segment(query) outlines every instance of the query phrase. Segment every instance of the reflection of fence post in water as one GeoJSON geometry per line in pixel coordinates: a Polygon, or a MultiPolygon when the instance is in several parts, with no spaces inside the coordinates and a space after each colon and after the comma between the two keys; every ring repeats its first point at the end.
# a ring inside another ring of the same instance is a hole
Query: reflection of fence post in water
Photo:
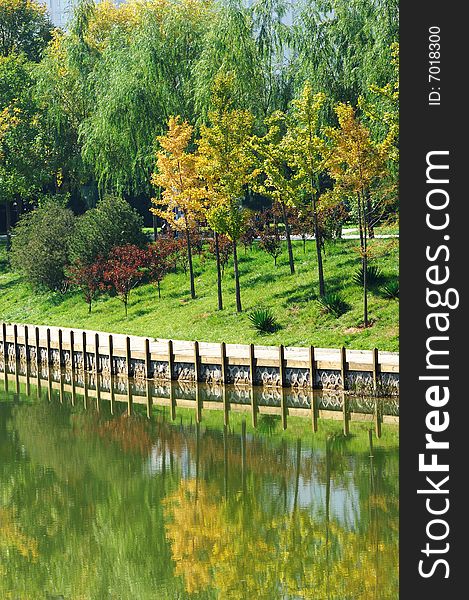
{"type": "Polygon", "coordinates": [[[115,384],[115,377],[114,373],[111,372],[110,377],[110,414],[114,416],[115,402],[115,390],[114,392],[115,384]]]}
{"type": "Polygon", "coordinates": [[[75,376],[75,372],[72,372],[71,375],[71,384],[72,388],[71,399],[72,406],[75,406],[76,402],[76,387],[75,376]]]}
{"type": "Polygon", "coordinates": [[[196,381],[195,388],[195,393],[196,415],[196,423],[200,423],[202,419],[202,404],[200,392],[200,384],[196,381]]]}
{"type": "Polygon", "coordinates": [[[152,383],[148,378],[146,381],[146,389],[147,409],[147,415],[148,419],[151,419],[152,413],[152,383]]]}
{"type": "Polygon", "coordinates": [[[200,423],[196,421],[196,491],[195,498],[197,501],[198,497],[199,472],[200,450],[200,423]]]}
{"type": "Polygon", "coordinates": [[[285,388],[281,387],[280,389],[281,401],[281,417],[283,431],[287,429],[287,414],[286,395],[285,388]]]}
{"type": "Polygon", "coordinates": [[[374,414],[375,426],[375,432],[378,439],[381,437],[381,424],[382,420],[381,417],[380,404],[380,400],[379,398],[375,398],[374,414]]]}
{"type": "Polygon", "coordinates": [[[246,422],[243,418],[241,425],[241,443],[242,465],[242,486],[243,496],[245,495],[246,489],[246,422]]]}
{"type": "Polygon", "coordinates": [[[96,408],[97,412],[100,412],[101,398],[101,392],[100,379],[101,375],[97,372],[96,373],[95,378],[96,384],[96,408]]]}
{"type": "Polygon", "coordinates": [[[59,364],[59,398],[60,404],[63,404],[64,389],[63,374],[63,369],[62,369],[59,364]]]}
{"type": "Polygon", "coordinates": [[[223,407],[224,415],[224,424],[225,430],[229,423],[229,406],[228,395],[228,391],[225,385],[223,385],[222,388],[223,407]]]}
{"type": "Polygon", "coordinates": [[[257,405],[257,400],[255,394],[255,389],[253,385],[251,383],[250,392],[251,405],[252,417],[252,426],[257,429],[257,414],[258,410],[257,405]]]}
{"type": "Polygon", "coordinates": [[[50,363],[49,362],[47,368],[48,388],[48,401],[51,402],[52,400],[52,375],[50,365],[50,363]]]}
{"type": "Polygon", "coordinates": [[[84,394],[83,397],[84,408],[87,409],[88,407],[88,376],[86,370],[83,373],[83,379],[84,383],[83,390],[84,394]]]}
{"type": "Polygon", "coordinates": [[[224,460],[224,489],[225,501],[228,497],[228,451],[227,428],[227,424],[224,424],[223,431],[223,438],[224,460]]]}
{"type": "Polygon", "coordinates": [[[298,501],[299,485],[300,468],[301,458],[301,438],[298,438],[296,448],[296,470],[295,483],[294,500],[293,511],[296,511],[298,501]]]}
{"type": "Polygon", "coordinates": [[[171,418],[173,422],[176,418],[176,402],[174,390],[174,383],[171,379],[169,382],[169,392],[170,404],[171,418]]]}
{"type": "Polygon", "coordinates": [[[329,434],[326,439],[326,548],[327,590],[327,595],[329,599],[329,586],[330,582],[329,577],[330,573],[329,562],[329,532],[330,510],[330,499],[331,477],[331,468],[330,445],[330,439],[329,434]]]}
{"type": "Polygon", "coordinates": [[[133,402],[132,393],[132,388],[130,380],[128,380],[127,383],[127,412],[128,416],[131,416],[132,412],[132,406],[133,402]]]}
{"type": "Polygon", "coordinates": [[[342,401],[343,423],[343,431],[344,435],[348,436],[349,434],[349,411],[348,409],[349,401],[345,393],[343,391],[342,396],[342,401]]]}
{"type": "Polygon", "coordinates": [[[310,392],[310,397],[311,409],[312,429],[315,434],[318,430],[318,402],[316,397],[316,393],[313,387],[310,392]]]}

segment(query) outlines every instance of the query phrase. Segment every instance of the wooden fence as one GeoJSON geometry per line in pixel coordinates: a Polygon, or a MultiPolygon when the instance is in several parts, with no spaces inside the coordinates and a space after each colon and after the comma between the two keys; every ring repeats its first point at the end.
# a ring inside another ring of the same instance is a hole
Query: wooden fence
{"type": "Polygon", "coordinates": [[[272,346],[195,342],[148,338],[83,330],[21,324],[1,324],[0,356],[5,360],[22,360],[64,366],[85,371],[108,372],[114,375],[122,374],[130,377],[215,383],[230,383],[279,387],[296,387],[350,390],[355,392],[360,384],[369,391],[385,394],[397,393],[399,388],[399,354],[374,350],[327,349],[323,348],[272,346]]]}

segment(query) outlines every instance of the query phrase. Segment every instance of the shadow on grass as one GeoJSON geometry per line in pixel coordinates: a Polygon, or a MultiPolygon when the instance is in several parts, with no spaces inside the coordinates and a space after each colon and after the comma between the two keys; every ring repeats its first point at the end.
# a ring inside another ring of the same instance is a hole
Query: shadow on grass
{"type": "Polygon", "coordinates": [[[294,304],[305,303],[310,302],[317,299],[317,295],[314,289],[314,286],[310,284],[302,284],[304,285],[294,287],[294,290],[285,290],[277,293],[272,296],[275,298],[284,299],[284,306],[294,303],[294,304]]]}

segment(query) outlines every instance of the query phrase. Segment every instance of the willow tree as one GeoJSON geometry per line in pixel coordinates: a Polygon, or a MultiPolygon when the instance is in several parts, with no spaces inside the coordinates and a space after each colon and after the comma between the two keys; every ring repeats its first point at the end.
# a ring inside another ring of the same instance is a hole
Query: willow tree
{"type": "Polygon", "coordinates": [[[164,190],[159,198],[152,198],[153,207],[152,212],[167,221],[171,227],[184,233],[186,241],[190,280],[191,297],[196,298],[191,245],[191,232],[202,216],[204,211],[203,200],[205,196],[205,191],[202,187],[196,171],[196,160],[194,154],[187,151],[194,129],[185,121],[181,122],[180,117],[169,117],[167,135],[157,137],[161,149],[156,156],[157,171],[152,176],[151,180],[154,185],[159,186],[164,190]]]}
{"type": "Polygon", "coordinates": [[[288,158],[289,166],[293,169],[295,181],[299,188],[311,201],[312,214],[318,267],[319,295],[325,296],[325,290],[322,255],[321,231],[319,225],[317,204],[320,193],[320,175],[323,169],[324,140],[319,136],[321,113],[326,97],[322,92],[314,93],[311,83],[307,81],[304,86],[300,97],[293,101],[287,134],[284,143],[288,151],[288,158]]]}
{"type": "Polygon", "coordinates": [[[369,326],[367,293],[368,289],[367,277],[369,248],[368,243],[369,232],[368,227],[368,198],[373,194],[374,186],[379,180],[387,175],[389,159],[393,150],[393,142],[396,132],[392,127],[382,142],[375,142],[372,138],[370,130],[357,118],[354,108],[348,104],[341,103],[336,106],[335,110],[339,124],[339,128],[328,128],[326,132],[332,143],[325,163],[338,188],[355,204],[358,216],[363,280],[363,295],[364,327],[369,326]]]}
{"type": "Polygon", "coordinates": [[[372,84],[384,85],[392,76],[392,66],[389,60],[388,50],[390,45],[398,39],[399,31],[399,0],[299,0],[296,4],[295,22],[292,29],[292,44],[295,50],[293,59],[296,84],[297,88],[307,79],[311,81],[315,89],[324,90],[328,96],[331,108],[335,103],[347,101],[353,104],[357,102],[360,95],[365,95],[372,84]]]}
{"type": "Polygon", "coordinates": [[[208,202],[207,221],[216,232],[224,234],[232,241],[236,297],[236,307],[238,312],[242,311],[237,251],[237,245],[246,225],[246,216],[242,204],[249,175],[251,161],[248,144],[252,131],[254,118],[251,112],[234,108],[230,91],[233,81],[233,75],[218,75],[214,85],[213,102],[214,108],[209,114],[209,125],[202,125],[198,148],[197,168],[206,185],[208,202]]]}
{"type": "Polygon", "coordinates": [[[255,159],[256,167],[252,173],[252,180],[250,185],[254,190],[262,195],[270,198],[280,206],[285,230],[291,275],[295,273],[293,252],[291,240],[290,226],[287,214],[287,207],[295,206],[298,196],[298,192],[296,182],[292,175],[291,169],[288,165],[288,157],[290,149],[285,143],[286,126],[284,113],[278,110],[265,120],[267,131],[264,136],[253,136],[250,143],[255,159]]]}
{"type": "MultiPolygon", "coordinates": [[[[203,36],[210,22],[211,4],[196,0],[141,2],[133,0],[134,13],[129,12],[128,2],[112,10],[119,23],[101,46],[103,48],[94,73],[94,80],[100,83],[93,113],[82,123],[80,136],[85,161],[94,171],[99,187],[103,190],[146,195],[150,193],[148,174],[153,166],[155,136],[164,134],[170,115],[179,115],[189,122],[195,122],[194,95],[194,69],[201,52],[203,36]]],[[[94,40],[99,39],[93,29],[94,40]]]]}

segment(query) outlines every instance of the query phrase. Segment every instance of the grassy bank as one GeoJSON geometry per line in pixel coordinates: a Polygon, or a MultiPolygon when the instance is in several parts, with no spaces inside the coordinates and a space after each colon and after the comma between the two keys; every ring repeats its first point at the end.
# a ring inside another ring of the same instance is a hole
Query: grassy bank
{"type": "MultiPolygon", "coordinates": [[[[10,271],[4,246],[0,250],[0,320],[82,328],[155,337],[218,342],[299,345],[314,345],[320,347],[337,347],[343,345],[350,348],[365,349],[376,347],[383,350],[398,351],[398,301],[385,299],[379,290],[369,293],[369,312],[373,325],[365,330],[360,327],[363,318],[361,289],[351,280],[360,263],[356,240],[339,240],[327,244],[324,265],[327,292],[339,291],[351,308],[339,318],[323,314],[316,300],[318,291],[314,241],[307,241],[305,254],[301,242],[294,242],[296,273],[292,277],[289,273],[287,254],[284,250],[275,268],[272,258],[256,247],[245,253],[240,249],[241,292],[244,312],[238,315],[235,310],[234,285],[231,262],[226,266],[223,284],[225,310],[216,311],[216,266],[213,258],[195,257],[197,299],[190,300],[188,276],[181,271],[169,274],[162,282],[160,300],[154,285],[143,285],[132,292],[127,319],[122,304],[117,297],[102,296],[94,305],[91,314],[79,293],[34,292],[21,276],[10,271]],[[274,334],[260,335],[253,330],[248,319],[248,312],[258,306],[271,308],[280,327],[274,334]]],[[[398,245],[394,240],[373,240],[375,261],[386,278],[396,278],[398,271],[398,245]]]]}

